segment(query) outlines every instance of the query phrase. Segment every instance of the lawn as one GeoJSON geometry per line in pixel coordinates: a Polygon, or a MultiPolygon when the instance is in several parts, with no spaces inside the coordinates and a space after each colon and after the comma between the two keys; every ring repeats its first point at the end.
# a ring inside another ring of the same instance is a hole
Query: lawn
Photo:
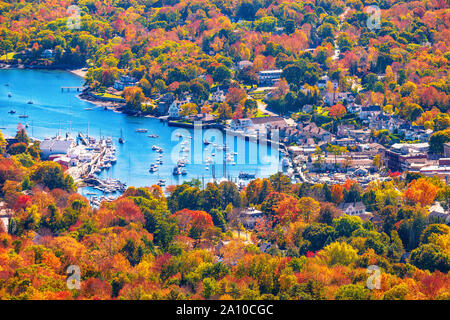
{"type": "Polygon", "coordinates": [[[11,53],[3,54],[4,55],[0,56],[0,60],[3,61],[9,60],[13,59],[13,58],[16,53],[14,52],[9,52],[11,53]]]}
{"type": "Polygon", "coordinates": [[[94,95],[106,98],[110,98],[123,99],[123,97],[121,96],[108,93],[104,92],[106,93],[101,93],[95,92],[94,95]]]}

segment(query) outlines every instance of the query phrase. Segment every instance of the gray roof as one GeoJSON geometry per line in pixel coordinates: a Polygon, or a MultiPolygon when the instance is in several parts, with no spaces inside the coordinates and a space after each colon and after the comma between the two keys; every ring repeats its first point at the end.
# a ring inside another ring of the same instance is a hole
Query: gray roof
{"type": "Polygon", "coordinates": [[[40,147],[40,148],[42,151],[46,150],[50,150],[59,149],[57,150],[63,149],[67,149],[71,146],[74,141],[72,140],[45,140],[41,142],[40,147]]]}

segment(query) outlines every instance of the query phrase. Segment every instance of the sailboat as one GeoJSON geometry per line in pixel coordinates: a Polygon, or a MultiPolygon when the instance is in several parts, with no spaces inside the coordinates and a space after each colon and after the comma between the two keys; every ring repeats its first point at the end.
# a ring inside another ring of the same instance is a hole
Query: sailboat
{"type": "Polygon", "coordinates": [[[122,144],[126,141],[123,139],[122,130],[121,128],[121,135],[119,139],[119,143],[122,144]]]}

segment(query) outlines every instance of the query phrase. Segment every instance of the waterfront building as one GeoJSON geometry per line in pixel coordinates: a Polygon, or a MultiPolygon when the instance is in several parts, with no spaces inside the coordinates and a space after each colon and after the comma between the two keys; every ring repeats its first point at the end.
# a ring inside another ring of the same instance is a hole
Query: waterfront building
{"type": "Polygon", "coordinates": [[[71,139],[63,139],[65,140],[55,138],[53,139],[46,139],[41,142],[40,147],[42,155],[41,154],[42,159],[48,159],[50,155],[58,154],[62,154],[66,155],[71,147],[75,146],[75,140],[71,139]]]}
{"type": "Polygon", "coordinates": [[[121,91],[123,90],[125,89],[123,88],[136,86],[137,81],[136,80],[134,77],[128,76],[124,76],[124,75],[120,77],[120,80],[116,80],[114,83],[114,89],[121,91]]]}

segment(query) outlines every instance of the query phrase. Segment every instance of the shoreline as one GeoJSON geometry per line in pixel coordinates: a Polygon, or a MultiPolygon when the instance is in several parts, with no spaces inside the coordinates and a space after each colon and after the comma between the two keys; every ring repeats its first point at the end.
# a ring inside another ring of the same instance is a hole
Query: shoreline
{"type": "Polygon", "coordinates": [[[67,69],[65,70],[80,77],[84,79],[87,73],[88,68],[86,67],[82,67],[84,68],[74,69],[67,69]]]}

